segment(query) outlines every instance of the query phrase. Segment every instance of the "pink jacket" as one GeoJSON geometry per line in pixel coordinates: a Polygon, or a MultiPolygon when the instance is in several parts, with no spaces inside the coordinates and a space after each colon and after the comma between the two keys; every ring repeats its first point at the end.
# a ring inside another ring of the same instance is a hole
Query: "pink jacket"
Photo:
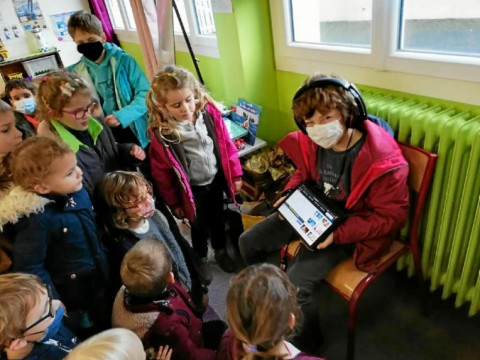
{"type": "MultiPolygon", "coordinates": [[[[181,144],[175,145],[169,144],[165,142],[154,133],[159,133],[152,128],[151,133],[152,140],[149,150],[152,177],[160,194],[168,206],[172,208],[180,206],[188,220],[193,221],[195,218],[195,205],[187,173],[178,150],[181,144]]],[[[217,158],[219,157],[219,167],[218,171],[222,171],[225,177],[228,188],[228,194],[233,201],[235,193],[234,182],[240,180],[242,174],[242,170],[238,156],[238,152],[229,135],[223,119],[219,110],[209,102],[205,108],[207,115],[210,115],[213,123],[213,129],[210,129],[211,123],[206,121],[207,128],[211,137],[214,141],[217,158]]]]}
{"type": "MultiPolygon", "coordinates": [[[[334,238],[336,243],[356,243],[355,261],[358,268],[365,271],[375,271],[378,260],[390,247],[393,237],[406,223],[409,205],[409,192],[407,184],[408,170],[408,165],[394,139],[384,129],[367,120],[364,123],[365,141],[358,153],[353,165],[351,175],[351,191],[346,203],[348,214],[347,220],[334,231],[334,238]]],[[[317,162],[318,146],[306,135],[299,131],[289,134],[280,141],[279,145],[296,165],[297,169],[284,190],[294,188],[304,181],[319,181],[320,175],[317,170],[317,162]]]]}

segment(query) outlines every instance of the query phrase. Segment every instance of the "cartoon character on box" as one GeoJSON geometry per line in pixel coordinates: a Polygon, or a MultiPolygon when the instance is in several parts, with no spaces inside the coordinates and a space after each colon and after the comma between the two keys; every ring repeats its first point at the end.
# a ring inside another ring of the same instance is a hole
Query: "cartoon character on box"
{"type": "Polygon", "coordinates": [[[0,62],[4,60],[4,59],[9,57],[7,49],[1,40],[0,38],[0,62]]]}

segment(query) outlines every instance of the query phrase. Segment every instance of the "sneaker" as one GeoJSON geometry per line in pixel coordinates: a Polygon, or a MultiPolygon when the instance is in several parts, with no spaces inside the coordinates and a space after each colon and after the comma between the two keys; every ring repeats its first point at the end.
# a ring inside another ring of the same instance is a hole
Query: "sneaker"
{"type": "Polygon", "coordinates": [[[219,250],[215,250],[215,254],[214,256],[216,261],[222,270],[228,273],[233,273],[235,270],[235,266],[234,262],[229,256],[225,248],[219,250]]]}
{"type": "Polygon", "coordinates": [[[201,274],[205,283],[205,285],[210,285],[213,279],[213,277],[208,261],[207,257],[203,257],[202,259],[201,257],[201,266],[200,268],[201,274]]]}

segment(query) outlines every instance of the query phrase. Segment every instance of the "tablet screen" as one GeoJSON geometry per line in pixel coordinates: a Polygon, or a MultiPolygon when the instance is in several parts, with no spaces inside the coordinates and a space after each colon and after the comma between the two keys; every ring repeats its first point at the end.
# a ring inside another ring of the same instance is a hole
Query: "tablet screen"
{"type": "Polygon", "coordinates": [[[315,243],[323,241],[334,229],[338,224],[341,219],[340,215],[331,210],[331,204],[327,204],[325,200],[320,198],[312,189],[302,184],[286,199],[278,209],[280,213],[300,235],[307,245],[313,247],[315,243]]]}

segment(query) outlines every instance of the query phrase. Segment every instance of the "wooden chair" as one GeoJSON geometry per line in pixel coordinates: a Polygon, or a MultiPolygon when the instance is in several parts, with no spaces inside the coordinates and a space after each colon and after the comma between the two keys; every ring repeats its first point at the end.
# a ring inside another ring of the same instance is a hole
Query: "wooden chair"
{"type": "MultiPolygon", "coordinates": [[[[373,282],[402,256],[408,253],[412,254],[414,266],[419,283],[420,291],[424,294],[423,278],[418,243],[419,226],[425,202],[434,172],[437,156],[422,149],[405,143],[399,143],[404,156],[409,165],[409,173],[408,184],[411,191],[411,205],[408,226],[408,238],[406,243],[399,240],[394,241],[388,253],[381,257],[377,273],[369,273],[358,270],[355,265],[353,258],[344,260],[331,270],[325,279],[331,288],[349,302],[348,338],[347,343],[347,360],[353,360],[355,353],[355,332],[357,305],[361,296],[367,287],[373,282]]],[[[291,256],[296,253],[300,240],[289,245],[288,252],[291,256]]],[[[423,309],[426,310],[426,299],[420,293],[423,309]]]]}

